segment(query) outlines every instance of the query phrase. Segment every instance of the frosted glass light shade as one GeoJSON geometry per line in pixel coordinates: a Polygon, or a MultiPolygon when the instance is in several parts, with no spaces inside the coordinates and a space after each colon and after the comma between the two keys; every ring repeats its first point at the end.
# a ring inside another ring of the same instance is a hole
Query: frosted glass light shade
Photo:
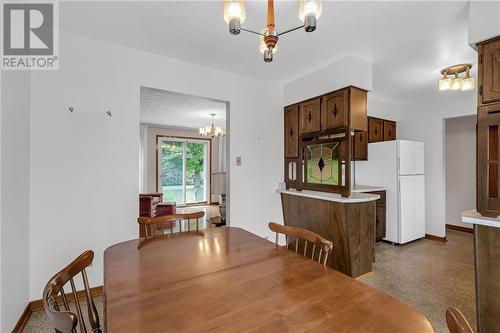
{"type": "Polygon", "coordinates": [[[450,90],[451,88],[451,79],[446,78],[442,78],[444,79],[439,80],[439,91],[443,91],[450,90]]]}
{"type": "Polygon", "coordinates": [[[231,20],[232,19],[238,19],[242,24],[246,20],[246,16],[245,1],[243,0],[224,0],[223,5],[223,12],[224,20],[228,25],[231,20]]]}
{"type": "Polygon", "coordinates": [[[304,22],[306,16],[310,15],[310,14],[314,15],[317,20],[321,15],[322,11],[322,5],[321,0],[300,0],[299,3],[299,17],[302,22],[304,22]]]}
{"type": "Polygon", "coordinates": [[[462,85],[462,78],[458,77],[454,77],[456,78],[451,79],[451,90],[453,90],[453,91],[461,89],[462,85]]]}
{"type": "MultiPolygon", "coordinates": [[[[264,37],[265,33],[266,35],[267,29],[263,29],[260,31],[261,35],[259,37],[260,42],[259,49],[260,53],[263,54],[264,54],[265,50],[267,50],[267,45],[265,44],[264,37]]],[[[277,44],[273,49],[273,54],[275,54],[276,53],[278,49],[277,44]]]]}
{"type": "Polygon", "coordinates": [[[473,90],[475,87],[475,79],[472,77],[467,77],[463,79],[462,80],[461,89],[462,91],[466,91],[473,90]]]}

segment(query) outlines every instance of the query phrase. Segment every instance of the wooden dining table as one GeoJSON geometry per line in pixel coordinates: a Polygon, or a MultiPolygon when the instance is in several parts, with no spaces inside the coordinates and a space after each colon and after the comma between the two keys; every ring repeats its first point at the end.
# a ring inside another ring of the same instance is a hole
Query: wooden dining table
{"type": "Polygon", "coordinates": [[[295,332],[302,331],[329,332],[374,332],[421,333],[434,332],[431,323],[422,313],[410,305],[332,269],[326,267],[242,229],[224,227],[208,229],[198,233],[180,234],[160,238],[138,249],[139,240],[126,241],[109,247],[104,254],[104,280],[105,316],[104,320],[107,333],[124,332],[134,333],[171,332],[187,331],[192,332],[214,331],[227,332],[295,332]]]}

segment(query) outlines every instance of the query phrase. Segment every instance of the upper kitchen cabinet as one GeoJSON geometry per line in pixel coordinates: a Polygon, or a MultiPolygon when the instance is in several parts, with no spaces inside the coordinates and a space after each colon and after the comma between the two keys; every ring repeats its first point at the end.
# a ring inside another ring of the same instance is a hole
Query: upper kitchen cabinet
{"type": "Polygon", "coordinates": [[[370,117],[368,119],[368,142],[372,143],[373,142],[378,142],[383,141],[383,121],[384,120],[376,118],[370,117]]]}
{"type": "Polygon", "coordinates": [[[299,104],[299,133],[304,134],[318,132],[321,130],[321,98],[316,98],[299,104]]]}
{"type": "Polygon", "coordinates": [[[373,143],[371,142],[390,141],[396,139],[396,122],[389,120],[371,117],[368,117],[368,142],[373,143]]]}
{"type": "Polygon", "coordinates": [[[342,90],[337,92],[331,93],[323,97],[322,96],[321,115],[321,130],[335,129],[341,127],[348,126],[348,122],[347,97],[347,90],[342,90]]]}
{"type": "Polygon", "coordinates": [[[285,108],[285,158],[298,158],[298,151],[299,147],[298,140],[299,130],[298,132],[299,116],[298,105],[296,104],[285,108]]]}
{"type": "Polygon", "coordinates": [[[479,69],[478,73],[479,87],[479,104],[486,104],[500,102],[500,37],[478,44],[479,62],[479,69]]]}
{"type": "Polygon", "coordinates": [[[383,141],[388,141],[395,140],[396,138],[396,123],[393,121],[384,120],[383,123],[383,141]]]}
{"type": "Polygon", "coordinates": [[[368,127],[367,118],[367,92],[363,90],[353,87],[349,87],[344,89],[330,93],[322,97],[321,116],[321,129],[322,131],[350,126],[351,130],[362,131],[366,131],[368,127]]]}
{"type": "Polygon", "coordinates": [[[349,125],[351,130],[368,131],[367,108],[367,91],[362,90],[354,87],[350,87],[348,91],[349,111],[349,125]]]}

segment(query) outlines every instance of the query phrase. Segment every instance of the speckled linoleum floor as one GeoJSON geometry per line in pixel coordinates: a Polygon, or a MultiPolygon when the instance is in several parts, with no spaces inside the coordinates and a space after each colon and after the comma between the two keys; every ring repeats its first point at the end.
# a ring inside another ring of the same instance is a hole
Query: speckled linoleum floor
{"type": "Polygon", "coordinates": [[[384,243],[377,243],[376,248],[376,260],[372,272],[358,279],[367,284],[415,306],[426,315],[433,325],[437,333],[449,333],[445,320],[445,312],[448,307],[453,306],[459,308],[464,314],[473,328],[476,329],[475,290],[474,279],[473,238],[472,234],[457,231],[447,230],[448,243],[423,239],[401,246],[394,246],[384,243]]]}
{"type": "MultiPolygon", "coordinates": [[[[452,306],[460,308],[474,329],[476,325],[473,257],[473,240],[471,234],[449,230],[447,234],[448,239],[447,243],[428,240],[421,240],[402,246],[394,246],[384,243],[377,243],[376,248],[376,262],[373,268],[373,272],[363,276],[359,280],[413,305],[422,311],[432,323],[437,333],[447,333],[445,318],[445,311],[447,307],[452,306]]],[[[32,314],[23,332],[28,333],[36,333],[53,332],[49,324],[44,311],[39,311],[32,314]]],[[[102,319],[102,297],[98,297],[95,302],[102,319]]]]}

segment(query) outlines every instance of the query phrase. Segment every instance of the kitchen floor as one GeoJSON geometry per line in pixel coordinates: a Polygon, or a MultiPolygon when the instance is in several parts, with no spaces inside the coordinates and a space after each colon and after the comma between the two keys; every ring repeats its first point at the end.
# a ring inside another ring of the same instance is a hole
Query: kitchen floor
{"type": "MultiPolygon", "coordinates": [[[[457,231],[447,230],[448,243],[423,239],[401,246],[394,246],[384,243],[377,243],[376,248],[376,262],[373,268],[373,272],[358,278],[365,283],[413,305],[423,312],[432,323],[437,333],[448,333],[445,320],[445,312],[447,307],[453,306],[459,308],[468,319],[472,327],[476,327],[473,251],[473,239],[472,234],[457,231]]],[[[28,333],[35,332],[40,333],[52,331],[43,310],[33,313],[24,331],[28,333]]],[[[102,313],[102,297],[97,297],[96,301],[99,312],[102,313]]]]}
{"type": "Polygon", "coordinates": [[[445,318],[445,310],[452,305],[462,311],[476,332],[476,321],[473,246],[473,235],[459,231],[447,230],[448,243],[424,239],[401,246],[393,246],[384,242],[376,244],[376,260],[372,272],[357,279],[361,281],[415,306],[430,320],[437,333],[448,333],[445,318]]]}

